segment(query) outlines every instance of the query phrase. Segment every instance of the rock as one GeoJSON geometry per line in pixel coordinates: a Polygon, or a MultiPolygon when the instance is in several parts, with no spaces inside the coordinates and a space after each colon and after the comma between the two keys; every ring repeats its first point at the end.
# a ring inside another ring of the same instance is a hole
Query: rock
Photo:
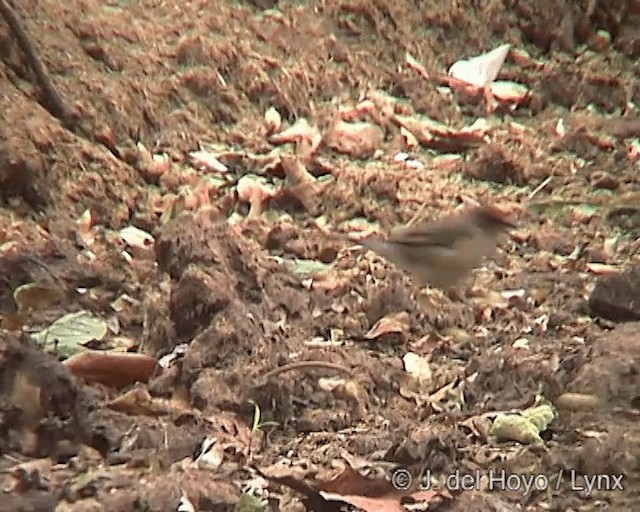
{"type": "Polygon", "coordinates": [[[600,277],[589,299],[589,305],[592,315],[618,322],[640,320],[640,268],[636,267],[628,271],[620,274],[611,274],[600,277]]]}

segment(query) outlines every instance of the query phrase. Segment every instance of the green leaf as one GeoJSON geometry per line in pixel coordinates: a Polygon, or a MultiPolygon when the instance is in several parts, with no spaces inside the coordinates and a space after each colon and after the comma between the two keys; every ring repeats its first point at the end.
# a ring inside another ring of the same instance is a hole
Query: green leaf
{"type": "Polygon", "coordinates": [[[294,259],[291,263],[293,266],[295,273],[302,274],[318,274],[327,272],[332,266],[316,260],[294,259]]]}
{"type": "Polygon", "coordinates": [[[241,496],[234,509],[235,512],[261,512],[265,510],[265,506],[262,501],[245,493],[244,492],[241,496]]]}
{"type": "Polygon", "coordinates": [[[107,332],[107,326],[105,322],[88,311],[83,310],[78,312],[68,314],[60,318],[48,327],[32,335],[33,338],[45,348],[56,348],[59,353],[65,357],[69,357],[83,350],[83,345],[93,340],[99,340],[103,339],[107,332]]]}
{"type": "Polygon", "coordinates": [[[286,266],[293,272],[297,274],[321,274],[327,272],[332,266],[316,260],[300,259],[295,258],[293,259],[286,259],[272,255],[270,258],[286,266]]]}

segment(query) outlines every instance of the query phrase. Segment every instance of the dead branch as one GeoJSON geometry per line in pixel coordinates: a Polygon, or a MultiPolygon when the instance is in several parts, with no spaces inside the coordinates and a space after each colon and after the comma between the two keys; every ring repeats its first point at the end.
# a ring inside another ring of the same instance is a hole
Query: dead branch
{"type": "Polygon", "coordinates": [[[70,113],[63,100],[56,90],[33,44],[32,44],[17,15],[7,0],[0,0],[0,12],[10,28],[17,41],[19,47],[25,55],[29,65],[33,71],[38,85],[41,90],[43,98],[43,104],[51,114],[57,118],[70,130],[75,130],[76,125],[72,120],[70,113]]]}

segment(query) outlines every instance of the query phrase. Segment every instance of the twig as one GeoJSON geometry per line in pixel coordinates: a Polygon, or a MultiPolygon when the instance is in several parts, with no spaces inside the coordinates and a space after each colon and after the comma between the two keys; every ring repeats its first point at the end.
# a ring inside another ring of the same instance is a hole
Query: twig
{"type": "Polygon", "coordinates": [[[258,379],[259,384],[265,383],[273,377],[285,372],[300,369],[315,368],[336,370],[353,376],[353,371],[346,367],[338,364],[325,361],[299,361],[282,366],[268,372],[258,379]]]}
{"type": "Polygon", "coordinates": [[[0,0],[0,13],[10,28],[17,41],[18,45],[25,55],[29,65],[35,74],[36,80],[42,92],[44,105],[50,113],[61,121],[69,130],[75,130],[76,126],[72,119],[70,113],[63,100],[54,87],[42,62],[35,47],[31,42],[16,13],[6,0],[0,0]]]}
{"type": "Polygon", "coordinates": [[[548,176],[547,178],[540,183],[538,187],[537,187],[529,194],[528,199],[529,200],[533,199],[539,192],[549,184],[552,179],[552,176],[548,176]]]}
{"type": "Polygon", "coordinates": [[[428,203],[424,202],[422,205],[413,216],[409,221],[406,226],[410,226],[421,219],[428,206],[428,203]]]}

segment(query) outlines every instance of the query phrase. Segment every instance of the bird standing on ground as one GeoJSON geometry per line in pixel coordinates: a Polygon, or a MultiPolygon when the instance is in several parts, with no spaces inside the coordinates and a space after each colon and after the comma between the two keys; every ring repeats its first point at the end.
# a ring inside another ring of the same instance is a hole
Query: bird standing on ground
{"type": "Polygon", "coordinates": [[[505,214],[495,208],[487,206],[479,206],[429,223],[412,225],[393,229],[387,237],[375,236],[359,241],[361,245],[383,257],[398,267],[410,273],[422,286],[426,285],[443,289],[449,289],[457,285],[468,276],[472,269],[480,266],[485,258],[489,258],[495,253],[501,234],[516,226],[505,218],[505,214]]]}

